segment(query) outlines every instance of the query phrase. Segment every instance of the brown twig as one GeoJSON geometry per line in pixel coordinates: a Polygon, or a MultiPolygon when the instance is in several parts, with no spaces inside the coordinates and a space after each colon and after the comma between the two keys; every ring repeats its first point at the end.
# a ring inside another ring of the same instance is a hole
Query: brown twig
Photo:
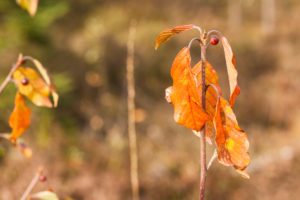
{"type": "Polygon", "coordinates": [[[127,46],[128,55],[127,53],[127,73],[128,95],[128,132],[129,136],[130,156],[130,167],[131,183],[133,200],[139,200],[139,191],[138,168],[138,162],[137,147],[137,143],[135,125],[135,105],[134,100],[135,96],[134,79],[134,43],[136,28],[136,21],[132,20],[130,28],[128,41],[127,46]]]}
{"type": "MultiPolygon", "coordinates": [[[[200,138],[200,160],[201,164],[200,185],[200,200],[204,200],[205,190],[206,176],[207,172],[206,159],[206,124],[204,124],[204,125],[201,132],[202,132],[202,134],[200,138]]],[[[205,112],[206,108],[206,86],[205,82],[206,78],[205,79],[206,59],[206,33],[204,33],[201,38],[202,42],[201,44],[200,42],[201,50],[201,56],[202,76],[202,107],[205,112]]]]}
{"type": "Polygon", "coordinates": [[[7,85],[11,80],[12,76],[15,71],[21,64],[23,60],[23,58],[22,54],[20,54],[16,63],[16,64],[13,65],[9,73],[3,82],[0,87],[0,94],[1,94],[7,85]]]}
{"type": "Polygon", "coordinates": [[[44,168],[40,167],[37,172],[34,176],[30,183],[23,194],[20,200],[26,200],[35,186],[39,180],[39,178],[43,173],[43,169],[44,168]]]}

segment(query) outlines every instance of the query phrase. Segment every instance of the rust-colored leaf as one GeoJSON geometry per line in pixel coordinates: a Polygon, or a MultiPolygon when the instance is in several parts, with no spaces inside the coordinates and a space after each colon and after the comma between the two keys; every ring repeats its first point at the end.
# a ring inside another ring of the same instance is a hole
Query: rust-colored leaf
{"type": "Polygon", "coordinates": [[[221,97],[219,101],[218,108],[214,122],[215,122],[216,132],[216,137],[215,141],[218,148],[218,158],[219,162],[227,166],[233,166],[241,174],[245,177],[247,177],[247,173],[243,170],[250,164],[250,159],[248,151],[249,143],[245,132],[239,127],[235,116],[229,104],[225,99],[221,97]]]}
{"type": "Polygon", "coordinates": [[[30,15],[31,17],[35,16],[38,6],[38,4],[39,0],[16,0],[17,4],[19,4],[19,6],[26,10],[30,15]]]}
{"type": "Polygon", "coordinates": [[[193,28],[195,28],[196,27],[192,24],[188,25],[184,25],[175,27],[171,29],[166,29],[161,32],[158,36],[156,40],[155,48],[156,50],[159,46],[161,44],[168,41],[173,35],[180,33],[184,31],[189,30],[193,28]]]}
{"type": "Polygon", "coordinates": [[[166,95],[167,99],[169,98],[173,104],[174,108],[174,120],[179,124],[183,125],[188,128],[192,130],[200,131],[206,121],[210,119],[209,115],[203,111],[202,106],[202,102],[201,93],[202,95],[201,87],[197,89],[196,80],[190,66],[191,57],[190,56],[189,49],[186,47],[177,54],[177,55],[173,63],[171,71],[171,75],[173,80],[173,87],[168,89],[168,95],[166,95]]]}
{"type": "Polygon", "coordinates": [[[16,94],[15,101],[15,106],[14,110],[11,115],[9,120],[9,124],[12,129],[12,132],[10,136],[10,140],[13,142],[15,142],[18,137],[23,134],[25,130],[29,127],[30,123],[30,119],[31,111],[25,104],[24,99],[20,93],[19,92],[16,94]]]}
{"type": "Polygon", "coordinates": [[[230,45],[226,37],[222,36],[221,35],[221,39],[224,50],[227,69],[229,79],[230,91],[230,99],[229,101],[232,108],[233,106],[236,98],[240,93],[240,89],[237,83],[237,78],[238,74],[236,68],[235,57],[232,50],[230,45]]]}
{"type": "Polygon", "coordinates": [[[47,85],[37,72],[31,68],[28,68],[18,67],[16,71],[13,74],[13,79],[15,82],[17,86],[20,93],[25,96],[35,104],[38,106],[52,107],[52,103],[49,98],[50,93],[51,89],[49,85],[47,85]]]}
{"type": "MultiPolygon", "coordinates": [[[[206,93],[206,111],[212,119],[206,122],[206,141],[210,144],[212,144],[212,140],[215,130],[213,122],[213,119],[215,115],[216,111],[216,106],[218,98],[218,94],[217,93],[213,87],[208,87],[206,93]]],[[[219,85],[218,78],[218,76],[216,72],[208,61],[206,61],[205,75],[206,79],[206,85],[213,84],[218,90],[220,96],[221,94],[221,89],[219,85]]],[[[192,69],[193,73],[195,76],[197,80],[197,87],[200,88],[202,87],[201,82],[202,84],[202,63],[200,60],[192,69]]]]}

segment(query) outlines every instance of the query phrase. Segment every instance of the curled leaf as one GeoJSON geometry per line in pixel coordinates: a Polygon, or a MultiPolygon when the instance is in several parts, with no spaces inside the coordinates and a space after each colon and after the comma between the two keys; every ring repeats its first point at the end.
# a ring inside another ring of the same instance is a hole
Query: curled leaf
{"type": "Polygon", "coordinates": [[[34,199],[47,200],[59,200],[56,194],[50,191],[41,191],[43,192],[39,192],[31,195],[30,198],[34,199]]]}
{"type": "Polygon", "coordinates": [[[37,9],[39,0],[16,0],[17,4],[24,9],[28,11],[27,12],[31,15],[31,17],[35,16],[37,9]]]}
{"type": "Polygon", "coordinates": [[[236,68],[235,57],[232,50],[227,38],[222,35],[221,34],[221,39],[225,55],[225,57],[227,68],[228,75],[229,79],[230,93],[230,99],[229,101],[232,108],[233,106],[236,98],[240,93],[240,89],[237,83],[237,78],[238,74],[236,68]]]}
{"type": "Polygon", "coordinates": [[[171,75],[173,80],[173,86],[171,90],[170,87],[168,91],[169,93],[165,96],[173,102],[174,110],[174,120],[179,124],[183,125],[188,128],[192,130],[200,131],[206,121],[210,119],[209,115],[203,111],[202,106],[202,99],[201,95],[202,93],[201,88],[197,88],[196,80],[190,66],[191,59],[188,47],[186,47],[177,54],[177,55],[173,63],[171,71],[171,75]]]}
{"type": "Polygon", "coordinates": [[[52,107],[52,103],[49,98],[50,93],[51,89],[44,81],[36,71],[30,68],[28,68],[18,67],[13,74],[13,79],[15,82],[17,86],[20,93],[25,96],[35,104],[38,106],[52,107]]]}
{"type": "Polygon", "coordinates": [[[161,32],[158,36],[156,40],[155,48],[156,50],[159,46],[161,44],[168,41],[173,35],[180,33],[184,31],[189,30],[196,27],[194,26],[196,25],[191,24],[189,25],[184,25],[175,27],[171,29],[166,29],[161,32]]]}
{"type": "Polygon", "coordinates": [[[57,107],[58,103],[59,96],[58,95],[57,90],[56,92],[56,87],[52,79],[45,68],[44,67],[38,60],[34,59],[32,59],[32,61],[36,67],[39,71],[43,78],[46,82],[49,87],[50,87],[50,91],[52,95],[54,103],[54,107],[57,107]]]}
{"type": "MultiPolygon", "coordinates": [[[[205,81],[206,85],[213,84],[218,90],[217,94],[214,88],[210,87],[207,88],[206,93],[206,111],[209,115],[211,119],[211,120],[207,121],[205,128],[206,128],[206,141],[210,144],[212,144],[212,140],[215,130],[213,122],[213,119],[215,115],[216,111],[216,106],[218,99],[218,94],[221,95],[221,88],[220,88],[218,80],[218,76],[216,72],[208,61],[206,61],[205,68],[205,75],[206,79],[205,81]]],[[[193,73],[195,76],[197,80],[197,86],[199,89],[203,86],[201,85],[202,81],[202,63],[200,60],[192,69],[193,73]]]]}
{"type": "Polygon", "coordinates": [[[10,136],[10,140],[13,142],[15,142],[18,137],[23,134],[30,124],[30,120],[31,110],[25,104],[24,99],[20,93],[19,92],[16,94],[15,101],[15,106],[14,110],[11,115],[9,120],[9,124],[12,129],[12,132],[10,136]]]}
{"type": "Polygon", "coordinates": [[[218,108],[214,122],[215,124],[217,134],[215,139],[218,150],[218,158],[219,162],[227,166],[232,166],[237,169],[239,173],[246,177],[247,175],[244,169],[249,165],[250,161],[249,153],[248,152],[249,144],[246,133],[239,127],[235,116],[229,104],[225,99],[221,97],[218,106],[218,108]]]}

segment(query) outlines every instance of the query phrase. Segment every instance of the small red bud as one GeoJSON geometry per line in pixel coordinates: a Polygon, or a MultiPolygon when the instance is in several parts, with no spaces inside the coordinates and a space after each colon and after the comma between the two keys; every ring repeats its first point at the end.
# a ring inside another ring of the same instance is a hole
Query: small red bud
{"type": "Polygon", "coordinates": [[[21,81],[21,84],[25,86],[29,84],[29,80],[27,78],[23,78],[21,81]]]}
{"type": "Polygon", "coordinates": [[[42,174],[39,178],[40,183],[41,182],[45,182],[47,179],[47,177],[43,175],[42,174]]]}
{"type": "Polygon", "coordinates": [[[22,65],[26,64],[27,59],[26,61],[26,59],[22,59],[20,63],[20,65],[22,65]]]}
{"type": "Polygon", "coordinates": [[[210,39],[210,43],[213,45],[217,45],[219,42],[219,38],[216,36],[212,36],[210,39]]]}

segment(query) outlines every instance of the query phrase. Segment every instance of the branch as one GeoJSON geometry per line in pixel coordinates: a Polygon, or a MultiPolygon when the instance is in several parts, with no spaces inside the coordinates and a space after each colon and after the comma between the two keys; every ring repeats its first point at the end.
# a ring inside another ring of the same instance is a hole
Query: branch
{"type": "Polygon", "coordinates": [[[44,168],[40,167],[30,183],[23,194],[20,200],[26,200],[27,198],[30,194],[33,189],[39,180],[39,178],[43,173],[43,169],[44,168]]]}
{"type": "Polygon", "coordinates": [[[0,94],[1,94],[7,85],[11,80],[12,76],[16,69],[20,66],[23,61],[23,57],[22,54],[20,54],[16,63],[16,64],[13,65],[9,73],[3,82],[0,87],[0,94]]]}
{"type": "Polygon", "coordinates": [[[128,105],[128,132],[129,136],[130,156],[130,167],[131,183],[133,200],[139,200],[139,191],[138,168],[138,162],[137,147],[137,143],[135,125],[135,105],[134,100],[135,96],[134,79],[134,41],[136,29],[136,21],[132,20],[131,25],[129,32],[129,36],[127,46],[128,55],[127,56],[127,75],[128,93],[128,97],[127,101],[128,105]]]}

